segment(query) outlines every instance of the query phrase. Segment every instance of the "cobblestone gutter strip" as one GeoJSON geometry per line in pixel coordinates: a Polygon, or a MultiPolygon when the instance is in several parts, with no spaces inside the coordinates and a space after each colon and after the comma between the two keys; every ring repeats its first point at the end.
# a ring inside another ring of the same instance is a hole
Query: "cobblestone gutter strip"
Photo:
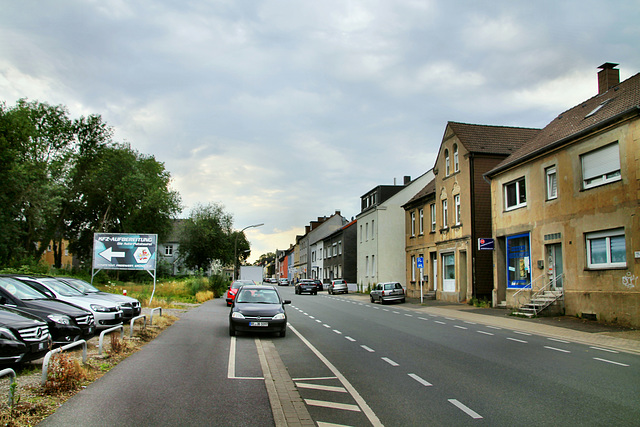
{"type": "Polygon", "coordinates": [[[256,344],[265,382],[271,405],[275,423],[277,427],[292,426],[316,426],[293,382],[272,341],[262,341],[256,338],[256,344]]]}

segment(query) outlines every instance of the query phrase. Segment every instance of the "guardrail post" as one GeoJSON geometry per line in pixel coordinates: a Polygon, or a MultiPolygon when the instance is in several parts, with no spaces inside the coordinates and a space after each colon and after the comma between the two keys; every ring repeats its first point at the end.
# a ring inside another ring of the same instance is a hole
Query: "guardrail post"
{"type": "Polygon", "coordinates": [[[9,385],[9,394],[8,403],[9,407],[13,407],[15,389],[13,385],[16,381],[15,382],[16,377],[16,374],[14,370],[10,368],[0,370],[0,378],[9,375],[11,378],[9,385]]]}
{"type": "Polygon", "coordinates": [[[121,337],[119,338],[123,339],[124,337],[124,325],[120,324],[120,325],[107,329],[101,332],[101,333],[99,337],[99,354],[102,355],[102,350],[103,342],[105,334],[115,331],[119,328],[121,333],[120,332],[121,337]]]}
{"type": "Polygon", "coordinates": [[[130,339],[133,335],[133,329],[135,320],[142,318],[144,319],[144,323],[143,328],[146,328],[146,315],[140,315],[131,319],[130,324],[130,339]]]}
{"type": "Polygon", "coordinates": [[[79,345],[83,345],[83,363],[86,363],[87,359],[87,344],[85,340],[79,340],[49,351],[43,358],[42,372],[42,376],[41,385],[44,386],[47,378],[49,361],[53,354],[61,352],[79,345]]]}
{"type": "Polygon", "coordinates": [[[158,311],[160,312],[160,316],[162,316],[162,308],[160,307],[155,308],[151,309],[150,318],[150,325],[154,324],[153,323],[153,315],[154,311],[158,311]]]}

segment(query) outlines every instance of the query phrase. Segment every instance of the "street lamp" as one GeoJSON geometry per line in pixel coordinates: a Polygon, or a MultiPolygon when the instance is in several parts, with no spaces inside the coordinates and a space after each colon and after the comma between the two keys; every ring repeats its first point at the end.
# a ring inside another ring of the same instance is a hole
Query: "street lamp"
{"type": "Polygon", "coordinates": [[[259,227],[264,225],[264,223],[262,223],[258,224],[250,225],[242,229],[236,236],[234,247],[234,263],[233,278],[234,282],[236,278],[237,262],[237,243],[239,235],[243,233],[246,229],[250,228],[259,227]]]}

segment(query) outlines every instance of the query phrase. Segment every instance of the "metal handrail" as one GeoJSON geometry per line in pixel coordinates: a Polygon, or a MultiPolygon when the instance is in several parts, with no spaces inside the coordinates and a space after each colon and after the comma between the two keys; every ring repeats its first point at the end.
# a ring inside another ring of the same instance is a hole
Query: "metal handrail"
{"type": "MultiPolygon", "coordinates": [[[[547,288],[550,288],[553,283],[557,283],[558,279],[565,277],[563,272],[552,279],[542,288],[533,294],[531,300],[533,300],[537,298],[547,290],[547,288]]],[[[561,290],[559,295],[554,295],[554,298],[552,300],[548,300],[544,306],[538,310],[537,308],[533,308],[535,316],[536,315],[543,310],[553,303],[562,298],[564,294],[563,290],[561,290]]]]}
{"type": "Polygon", "coordinates": [[[50,358],[55,354],[81,345],[83,348],[83,363],[87,363],[87,345],[86,341],[81,339],[49,351],[43,358],[42,373],[41,385],[44,386],[46,382],[48,374],[48,367],[50,358]]]}
{"type": "Polygon", "coordinates": [[[7,369],[0,370],[0,378],[4,377],[5,376],[10,376],[9,388],[8,403],[9,407],[13,407],[14,401],[15,395],[14,397],[15,387],[12,387],[15,382],[16,384],[16,374],[14,370],[10,368],[5,368],[7,369]]]}
{"type": "Polygon", "coordinates": [[[517,308],[519,308],[526,303],[520,300],[518,295],[522,293],[522,296],[524,296],[524,292],[525,290],[529,290],[533,291],[533,284],[539,280],[546,278],[545,274],[542,274],[521,288],[516,292],[513,295],[513,299],[517,304],[517,308]]]}

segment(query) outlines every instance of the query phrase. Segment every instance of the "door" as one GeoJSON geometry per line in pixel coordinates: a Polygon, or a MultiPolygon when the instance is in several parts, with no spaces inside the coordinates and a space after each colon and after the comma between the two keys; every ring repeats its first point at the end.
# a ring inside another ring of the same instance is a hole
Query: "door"
{"type": "Polygon", "coordinates": [[[455,292],[456,287],[455,284],[456,280],[455,273],[455,256],[454,252],[449,254],[442,254],[443,282],[443,292],[455,292]]]}
{"type": "Polygon", "coordinates": [[[430,291],[431,290],[437,290],[437,279],[438,275],[437,258],[437,253],[431,253],[432,276],[429,286],[430,291]]]}
{"type": "Polygon", "coordinates": [[[563,288],[563,271],[562,248],[560,243],[547,245],[547,265],[548,279],[551,283],[551,289],[554,290],[563,288]]]}

